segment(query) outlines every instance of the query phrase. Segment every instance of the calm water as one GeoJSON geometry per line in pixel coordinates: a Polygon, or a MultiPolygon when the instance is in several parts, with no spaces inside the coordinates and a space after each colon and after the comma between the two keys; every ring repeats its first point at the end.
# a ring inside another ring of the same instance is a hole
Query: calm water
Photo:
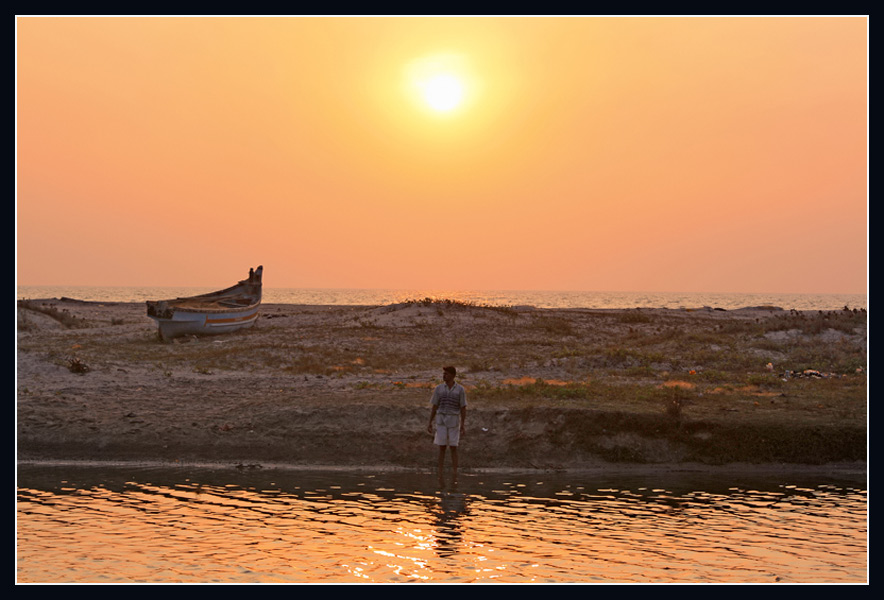
{"type": "MultiPolygon", "coordinates": [[[[426,298],[443,298],[499,306],[533,306],[539,308],[699,308],[705,306],[730,310],[752,306],[771,305],[786,309],[807,310],[838,310],[844,308],[867,308],[867,296],[860,294],[781,294],[638,292],[518,291],[410,290],[375,289],[292,289],[264,287],[264,303],[318,305],[384,305],[426,298]]],[[[110,302],[136,302],[193,295],[213,291],[213,288],[161,288],[58,286],[18,286],[18,299],[32,299],[68,297],[83,300],[110,302]]]]}
{"type": "Polygon", "coordinates": [[[361,582],[600,583],[868,583],[866,476],[693,474],[465,474],[456,491],[438,491],[430,474],[339,471],[247,470],[186,467],[22,465],[18,473],[17,536],[17,578],[18,582],[355,583],[361,582]]]}

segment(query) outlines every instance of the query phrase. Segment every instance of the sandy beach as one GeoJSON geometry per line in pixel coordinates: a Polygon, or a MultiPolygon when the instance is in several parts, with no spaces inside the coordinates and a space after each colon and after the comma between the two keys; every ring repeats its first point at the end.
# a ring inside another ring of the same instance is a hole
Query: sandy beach
{"type": "Polygon", "coordinates": [[[703,306],[694,310],[568,310],[476,306],[442,302],[413,302],[387,306],[264,305],[255,327],[226,335],[160,341],[142,303],[99,303],[52,299],[19,302],[17,345],[17,449],[19,461],[131,461],[226,464],[248,469],[268,466],[433,469],[436,454],[426,428],[432,387],[441,381],[442,366],[455,365],[468,394],[467,431],[461,447],[461,469],[584,469],[618,465],[679,467],[745,465],[755,468],[839,466],[864,470],[867,448],[866,312],[799,313],[770,306],[728,311],[703,306]]]}

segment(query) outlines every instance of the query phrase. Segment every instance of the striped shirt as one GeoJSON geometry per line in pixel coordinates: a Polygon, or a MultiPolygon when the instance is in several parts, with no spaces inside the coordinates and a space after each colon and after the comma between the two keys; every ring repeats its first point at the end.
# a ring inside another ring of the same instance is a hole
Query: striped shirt
{"type": "Polygon", "coordinates": [[[442,383],[435,387],[431,400],[431,405],[438,407],[438,412],[442,414],[459,414],[462,407],[467,406],[465,390],[460,384],[456,383],[449,389],[448,384],[442,383]]]}

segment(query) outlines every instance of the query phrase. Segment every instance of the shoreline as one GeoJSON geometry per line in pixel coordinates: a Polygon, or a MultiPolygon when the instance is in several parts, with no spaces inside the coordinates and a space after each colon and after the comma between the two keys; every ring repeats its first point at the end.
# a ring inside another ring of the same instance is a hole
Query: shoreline
{"type": "MultiPolygon", "coordinates": [[[[714,465],[698,463],[600,463],[593,466],[579,466],[553,470],[535,469],[524,467],[473,467],[462,470],[461,475],[466,476],[490,475],[494,476],[513,475],[534,475],[540,473],[556,476],[587,476],[594,475],[617,476],[631,475],[635,476],[693,474],[748,476],[762,476],[788,474],[795,475],[818,475],[842,477],[868,477],[868,466],[866,460],[849,463],[829,463],[818,465],[770,463],[739,463],[723,465],[714,465]]],[[[320,473],[328,472],[390,474],[414,474],[436,476],[433,468],[384,464],[368,465],[262,463],[251,463],[246,460],[213,462],[209,461],[115,460],[81,460],[20,458],[15,462],[21,467],[54,468],[92,468],[158,469],[255,472],[320,473]]]]}
{"type": "Polygon", "coordinates": [[[764,307],[737,309],[545,309],[409,303],[380,306],[267,304],[256,327],[225,335],[159,342],[142,304],[46,299],[19,303],[17,377],[17,458],[24,464],[59,461],[101,462],[283,466],[287,469],[328,468],[421,471],[435,467],[435,452],[425,430],[429,396],[442,364],[456,364],[470,402],[461,466],[464,473],[501,469],[537,472],[580,472],[626,468],[635,470],[730,469],[866,470],[867,453],[867,377],[846,367],[866,362],[865,312],[818,314],[764,307]],[[784,377],[792,360],[835,350],[843,354],[822,358],[814,380],[784,377]],[[675,419],[663,409],[672,397],[680,403],[675,419]],[[77,374],[69,368],[72,358],[89,368],[77,374]],[[841,370],[827,379],[831,365],[841,370]],[[804,354],[788,355],[797,346],[804,354]]]}
{"type": "MultiPolygon", "coordinates": [[[[503,307],[522,306],[554,310],[572,308],[595,310],[619,310],[637,308],[678,310],[708,306],[724,310],[738,310],[745,307],[764,305],[779,306],[788,310],[839,310],[845,306],[864,310],[868,309],[867,294],[849,293],[776,293],[640,292],[553,290],[536,291],[516,290],[464,290],[458,291],[386,289],[305,289],[271,288],[264,286],[264,305],[347,306],[373,307],[383,306],[426,298],[446,298],[476,305],[490,305],[503,307]]],[[[99,286],[19,286],[17,300],[73,299],[88,302],[119,303],[139,303],[149,300],[187,296],[214,290],[214,288],[150,287],[104,288],[99,286]]]]}

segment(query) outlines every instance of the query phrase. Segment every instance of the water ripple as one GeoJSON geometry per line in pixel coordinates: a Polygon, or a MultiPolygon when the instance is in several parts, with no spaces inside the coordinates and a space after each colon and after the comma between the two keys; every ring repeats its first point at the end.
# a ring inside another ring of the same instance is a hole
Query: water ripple
{"type": "MultiPolygon", "coordinates": [[[[92,481],[63,479],[58,471],[36,468],[20,470],[17,513],[18,575],[19,582],[572,582],[867,582],[867,493],[861,488],[823,483],[816,486],[775,485],[721,489],[609,486],[478,477],[455,493],[439,493],[422,480],[381,481],[355,474],[346,482],[340,473],[272,475],[275,480],[217,483],[218,474],[198,474],[183,482],[164,483],[153,473],[124,478],[105,470],[88,475],[92,481]]],[[[220,476],[234,482],[239,475],[226,473],[220,476]]]]}

